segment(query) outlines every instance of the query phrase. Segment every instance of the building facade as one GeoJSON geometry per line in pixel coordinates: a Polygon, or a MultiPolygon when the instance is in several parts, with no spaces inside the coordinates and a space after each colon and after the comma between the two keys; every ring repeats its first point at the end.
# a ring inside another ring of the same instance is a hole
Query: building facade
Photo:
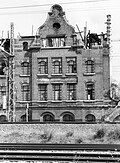
{"type": "MultiPolygon", "coordinates": [[[[107,93],[110,89],[110,72],[109,49],[104,33],[100,35],[88,33],[83,39],[79,32],[75,32],[75,28],[70,25],[69,24],[65,17],[65,13],[60,5],[53,5],[44,24],[38,28],[36,36],[22,36],[15,40],[14,47],[15,58],[14,59],[14,78],[15,114],[16,121],[37,121],[44,122],[58,121],[62,122],[67,121],[90,122],[99,122],[106,113],[109,108],[109,100],[107,93]]],[[[5,58],[1,54],[0,71],[0,96],[1,116],[7,120],[7,109],[5,103],[7,95],[6,91],[7,87],[6,64],[5,58]]]]}

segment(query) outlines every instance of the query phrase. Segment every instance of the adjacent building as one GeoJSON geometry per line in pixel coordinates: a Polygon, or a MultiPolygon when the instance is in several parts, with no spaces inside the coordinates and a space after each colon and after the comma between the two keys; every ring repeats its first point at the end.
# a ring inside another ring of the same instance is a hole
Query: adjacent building
{"type": "MultiPolygon", "coordinates": [[[[15,115],[16,121],[32,121],[49,122],[53,121],[60,122],[68,121],[89,122],[100,122],[109,108],[109,103],[110,101],[107,93],[110,89],[110,62],[108,36],[102,33],[99,35],[89,32],[82,37],[80,31],[76,32],[74,27],[71,26],[66,19],[65,13],[60,5],[55,4],[51,8],[46,21],[43,25],[39,27],[35,36],[22,36],[15,40],[14,49],[15,56],[14,61],[14,77],[15,115]]],[[[6,97],[8,96],[7,92],[8,78],[6,74],[7,64],[5,58],[1,53],[0,66],[0,95],[1,119],[7,119],[8,111],[7,113],[6,97]]],[[[84,33],[86,33],[86,29],[84,29],[84,33]]]]}

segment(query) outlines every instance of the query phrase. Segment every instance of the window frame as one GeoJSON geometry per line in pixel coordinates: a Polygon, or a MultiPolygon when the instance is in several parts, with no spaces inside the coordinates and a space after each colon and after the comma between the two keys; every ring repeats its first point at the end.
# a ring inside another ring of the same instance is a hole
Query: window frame
{"type": "Polygon", "coordinates": [[[95,100],[95,83],[93,82],[87,82],[86,84],[86,88],[87,100],[95,100]],[[88,88],[88,86],[89,86],[89,87],[88,88]]]}
{"type": "Polygon", "coordinates": [[[48,58],[38,58],[38,73],[41,74],[48,74],[48,58]],[[43,63],[44,63],[44,64],[43,65],[43,63]]]}
{"type": "Polygon", "coordinates": [[[52,68],[53,74],[62,74],[62,58],[60,57],[58,58],[52,58],[52,68]]]}
{"type": "Polygon", "coordinates": [[[68,57],[66,58],[67,66],[67,72],[68,74],[71,73],[69,74],[73,73],[77,73],[77,58],[75,57],[68,57]],[[71,62],[71,63],[70,64],[70,62],[71,62]],[[71,64],[72,63],[74,64],[71,64]]]}
{"type": "Polygon", "coordinates": [[[53,100],[56,101],[61,101],[62,99],[62,84],[52,84],[53,94],[53,100]]]}
{"type": "Polygon", "coordinates": [[[87,73],[95,73],[95,62],[93,60],[89,59],[86,61],[85,60],[86,72],[87,73]]]}
{"type": "Polygon", "coordinates": [[[22,101],[30,101],[30,85],[27,83],[23,83],[21,86],[22,97],[22,101]]]}
{"type": "Polygon", "coordinates": [[[39,99],[41,101],[47,101],[47,84],[40,84],[38,85],[39,99]],[[43,94],[44,94],[44,95],[43,96],[43,94]]]}
{"type": "Polygon", "coordinates": [[[26,61],[25,61],[21,63],[22,75],[30,75],[30,63],[26,61]]]}
{"type": "Polygon", "coordinates": [[[76,100],[76,84],[74,83],[68,83],[67,86],[67,100],[76,100]],[[71,95],[71,93],[72,93],[72,94],[71,95]]]}

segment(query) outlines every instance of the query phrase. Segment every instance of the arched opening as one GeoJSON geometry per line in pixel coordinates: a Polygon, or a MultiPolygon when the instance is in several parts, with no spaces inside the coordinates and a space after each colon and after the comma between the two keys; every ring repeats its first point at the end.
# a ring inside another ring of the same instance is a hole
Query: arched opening
{"type": "Polygon", "coordinates": [[[95,116],[91,114],[87,114],[89,115],[86,115],[85,120],[87,122],[95,122],[96,120],[95,116]]]}
{"type": "Polygon", "coordinates": [[[21,116],[21,122],[25,122],[26,120],[26,114],[25,114],[21,116]]]}
{"type": "Polygon", "coordinates": [[[0,118],[0,122],[7,122],[7,117],[5,115],[1,115],[0,118]]]}
{"type": "Polygon", "coordinates": [[[51,113],[44,113],[43,116],[43,122],[51,122],[55,120],[53,119],[55,119],[53,114],[51,113]]]}
{"type": "Polygon", "coordinates": [[[74,115],[71,113],[64,113],[63,116],[63,121],[68,121],[66,122],[70,121],[74,121],[75,119],[74,115]]]}

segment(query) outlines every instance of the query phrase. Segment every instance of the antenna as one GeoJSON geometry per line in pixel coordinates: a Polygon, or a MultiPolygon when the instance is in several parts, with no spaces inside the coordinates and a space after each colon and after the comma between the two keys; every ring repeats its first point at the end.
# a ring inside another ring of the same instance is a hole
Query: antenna
{"type": "Polygon", "coordinates": [[[33,35],[33,24],[32,26],[32,37],[33,35]]]}
{"type": "Polygon", "coordinates": [[[84,43],[86,49],[87,47],[87,33],[86,35],[87,31],[87,22],[85,23],[84,32],[84,43]]]}

